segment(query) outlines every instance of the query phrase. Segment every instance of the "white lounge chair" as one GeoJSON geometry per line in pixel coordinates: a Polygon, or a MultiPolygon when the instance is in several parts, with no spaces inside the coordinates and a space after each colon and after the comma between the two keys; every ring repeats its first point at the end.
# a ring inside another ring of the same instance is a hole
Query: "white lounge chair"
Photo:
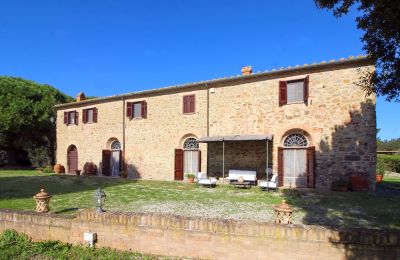
{"type": "Polygon", "coordinates": [[[273,190],[277,190],[278,188],[278,175],[274,173],[271,179],[272,180],[267,181],[263,181],[259,183],[259,187],[260,186],[262,190],[270,189],[273,190]]]}
{"type": "Polygon", "coordinates": [[[198,172],[197,177],[199,186],[200,185],[206,186],[213,187],[211,186],[216,186],[217,180],[217,179],[213,177],[209,178],[207,177],[207,173],[203,172],[198,172]]]}
{"type": "Polygon", "coordinates": [[[257,178],[256,177],[257,172],[256,171],[248,170],[238,170],[230,169],[228,173],[227,181],[228,179],[232,184],[232,182],[236,182],[238,181],[241,176],[245,182],[249,182],[255,185],[256,185],[257,178]]]}

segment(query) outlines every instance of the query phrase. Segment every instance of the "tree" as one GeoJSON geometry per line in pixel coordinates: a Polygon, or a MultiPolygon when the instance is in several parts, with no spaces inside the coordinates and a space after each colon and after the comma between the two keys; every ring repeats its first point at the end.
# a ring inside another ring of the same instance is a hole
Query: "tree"
{"type": "Polygon", "coordinates": [[[369,94],[374,93],[385,96],[388,101],[394,100],[400,101],[400,0],[315,0],[316,5],[320,8],[324,8],[333,10],[333,14],[337,17],[347,14],[354,4],[362,14],[356,18],[357,27],[365,32],[362,38],[363,48],[373,60],[375,63],[376,71],[366,71],[360,80],[359,85],[363,87],[369,94]]]}
{"type": "Polygon", "coordinates": [[[53,108],[54,105],[72,101],[73,99],[54,88],[48,85],[43,85],[20,78],[2,76],[0,79],[0,150],[7,150],[8,156],[9,164],[16,164],[18,160],[18,155],[22,153],[25,159],[28,152],[44,146],[49,150],[50,155],[54,154],[55,134],[55,112],[53,108]]]}

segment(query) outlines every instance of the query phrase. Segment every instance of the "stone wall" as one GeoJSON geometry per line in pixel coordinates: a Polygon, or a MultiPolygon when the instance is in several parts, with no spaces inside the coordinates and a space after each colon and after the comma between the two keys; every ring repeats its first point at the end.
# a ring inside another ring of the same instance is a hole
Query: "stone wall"
{"type": "MultiPolygon", "coordinates": [[[[66,165],[66,152],[69,145],[74,144],[78,149],[79,164],[82,169],[85,162],[91,161],[98,165],[101,164],[101,150],[107,148],[109,138],[117,138],[122,144],[125,131],[125,145],[124,150],[129,176],[147,179],[174,180],[174,149],[181,148],[185,139],[189,137],[217,136],[240,134],[244,135],[273,134],[275,139],[271,142],[272,156],[272,167],[277,173],[277,149],[283,142],[288,133],[300,132],[306,135],[311,146],[316,146],[316,188],[329,188],[332,181],[354,174],[365,175],[370,181],[372,191],[375,185],[376,143],[376,134],[375,95],[366,97],[365,92],[355,84],[359,78],[361,69],[374,69],[365,62],[351,62],[333,66],[318,66],[250,78],[245,78],[218,83],[200,84],[190,87],[177,88],[145,94],[133,94],[124,98],[108,100],[94,100],[89,103],[79,102],[57,109],[57,162],[66,165]],[[309,100],[305,103],[298,103],[279,106],[279,80],[301,79],[309,75],[309,100]],[[63,111],[78,110],[82,116],[82,108],[98,107],[98,123],[82,125],[81,119],[78,126],[67,126],[63,124],[63,111]],[[124,102],[143,101],[147,102],[148,115],[146,119],[129,119],[125,117],[124,102]],[[182,113],[182,97],[189,94],[196,94],[196,113],[187,115],[182,113]]],[[[207,154],[216,155],[217,151],[208,151],[212,145],[201,144],[202,156],[202,169],[211,169],[210,175],[218,175],[219,162],[214,161],[207,164],[207,154]]],[[[257,161],[252,167],[261,170],[263,162],[257,161]]],[[[242,162],[250,163],[249,157],[240,157],[242,162]]],[[[264,158],[262,149],[257,157],[264,158]]]]}
{"type": "Polygon", "coordinates": [[[121,250],[132,250],[144,253],[168,256],[179,256],[196,257],[208,259],[400,259],[400,232],[395,230],[390,231],[368,230],[346,230],[336,231],[316,227],[284,226],[266,223],[255,223],[207,219],[195,219],[180,217],[158,215],[140,214],[107,213],[99,214],[87,211],[80,212],[77,217],[62,217],[57,215],[7,210],[0,210],[0,231],[7,229],[13,229],[26,234],[36,241],[49,239],[76,244],[83,244],[83,232],[97,232],[98,240],[95,247],[109,247],[121,250]]]}

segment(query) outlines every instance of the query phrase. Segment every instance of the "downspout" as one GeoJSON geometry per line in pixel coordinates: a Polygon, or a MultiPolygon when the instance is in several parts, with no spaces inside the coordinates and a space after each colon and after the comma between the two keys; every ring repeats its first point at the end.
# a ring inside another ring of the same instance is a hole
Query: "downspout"
{"type": "Polygon", "coordinates": [[[209,135],[209,108],[210,110],[209,103],[209,88],[208,84],[204,85],[206,86],[207,96],[207,138],[209,135]]]}
{"type": "Polygon", "coordinates": [[[128,177],[127,168],[125,157],[126,150],[125,139],[125,127],[126,129],[125,120],[125,98],[126,97],[122,96],[122,104],[123,102],[122,111],[122,123],[123,121],[122,128],[122,138],[123,146],[122,159],[124,175],[123,177],[127,176],[126,177],[126,178],[128,177]]]}

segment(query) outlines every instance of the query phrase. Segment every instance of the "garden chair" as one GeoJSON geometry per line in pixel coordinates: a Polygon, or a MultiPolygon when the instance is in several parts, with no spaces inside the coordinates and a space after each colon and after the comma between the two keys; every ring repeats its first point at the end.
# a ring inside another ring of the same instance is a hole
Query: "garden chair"
{"type": "Polygon", "coordinates": [[[272,178],[269,180],[260,182],[259,185],[262,191],[263,190],[268,190],[270,189],[276,191],[278,188],[278,176],[277,174],[273,174],[272,178]]]}
{"type": "Polygon", "coordinates": [[[208,178],[207,173],[203,172],[198,172],[197,176],[198,184],[204,186],[211,187],[215,187],[217,182],[217,179],[212,177],[213,178],[208,178]]]}

